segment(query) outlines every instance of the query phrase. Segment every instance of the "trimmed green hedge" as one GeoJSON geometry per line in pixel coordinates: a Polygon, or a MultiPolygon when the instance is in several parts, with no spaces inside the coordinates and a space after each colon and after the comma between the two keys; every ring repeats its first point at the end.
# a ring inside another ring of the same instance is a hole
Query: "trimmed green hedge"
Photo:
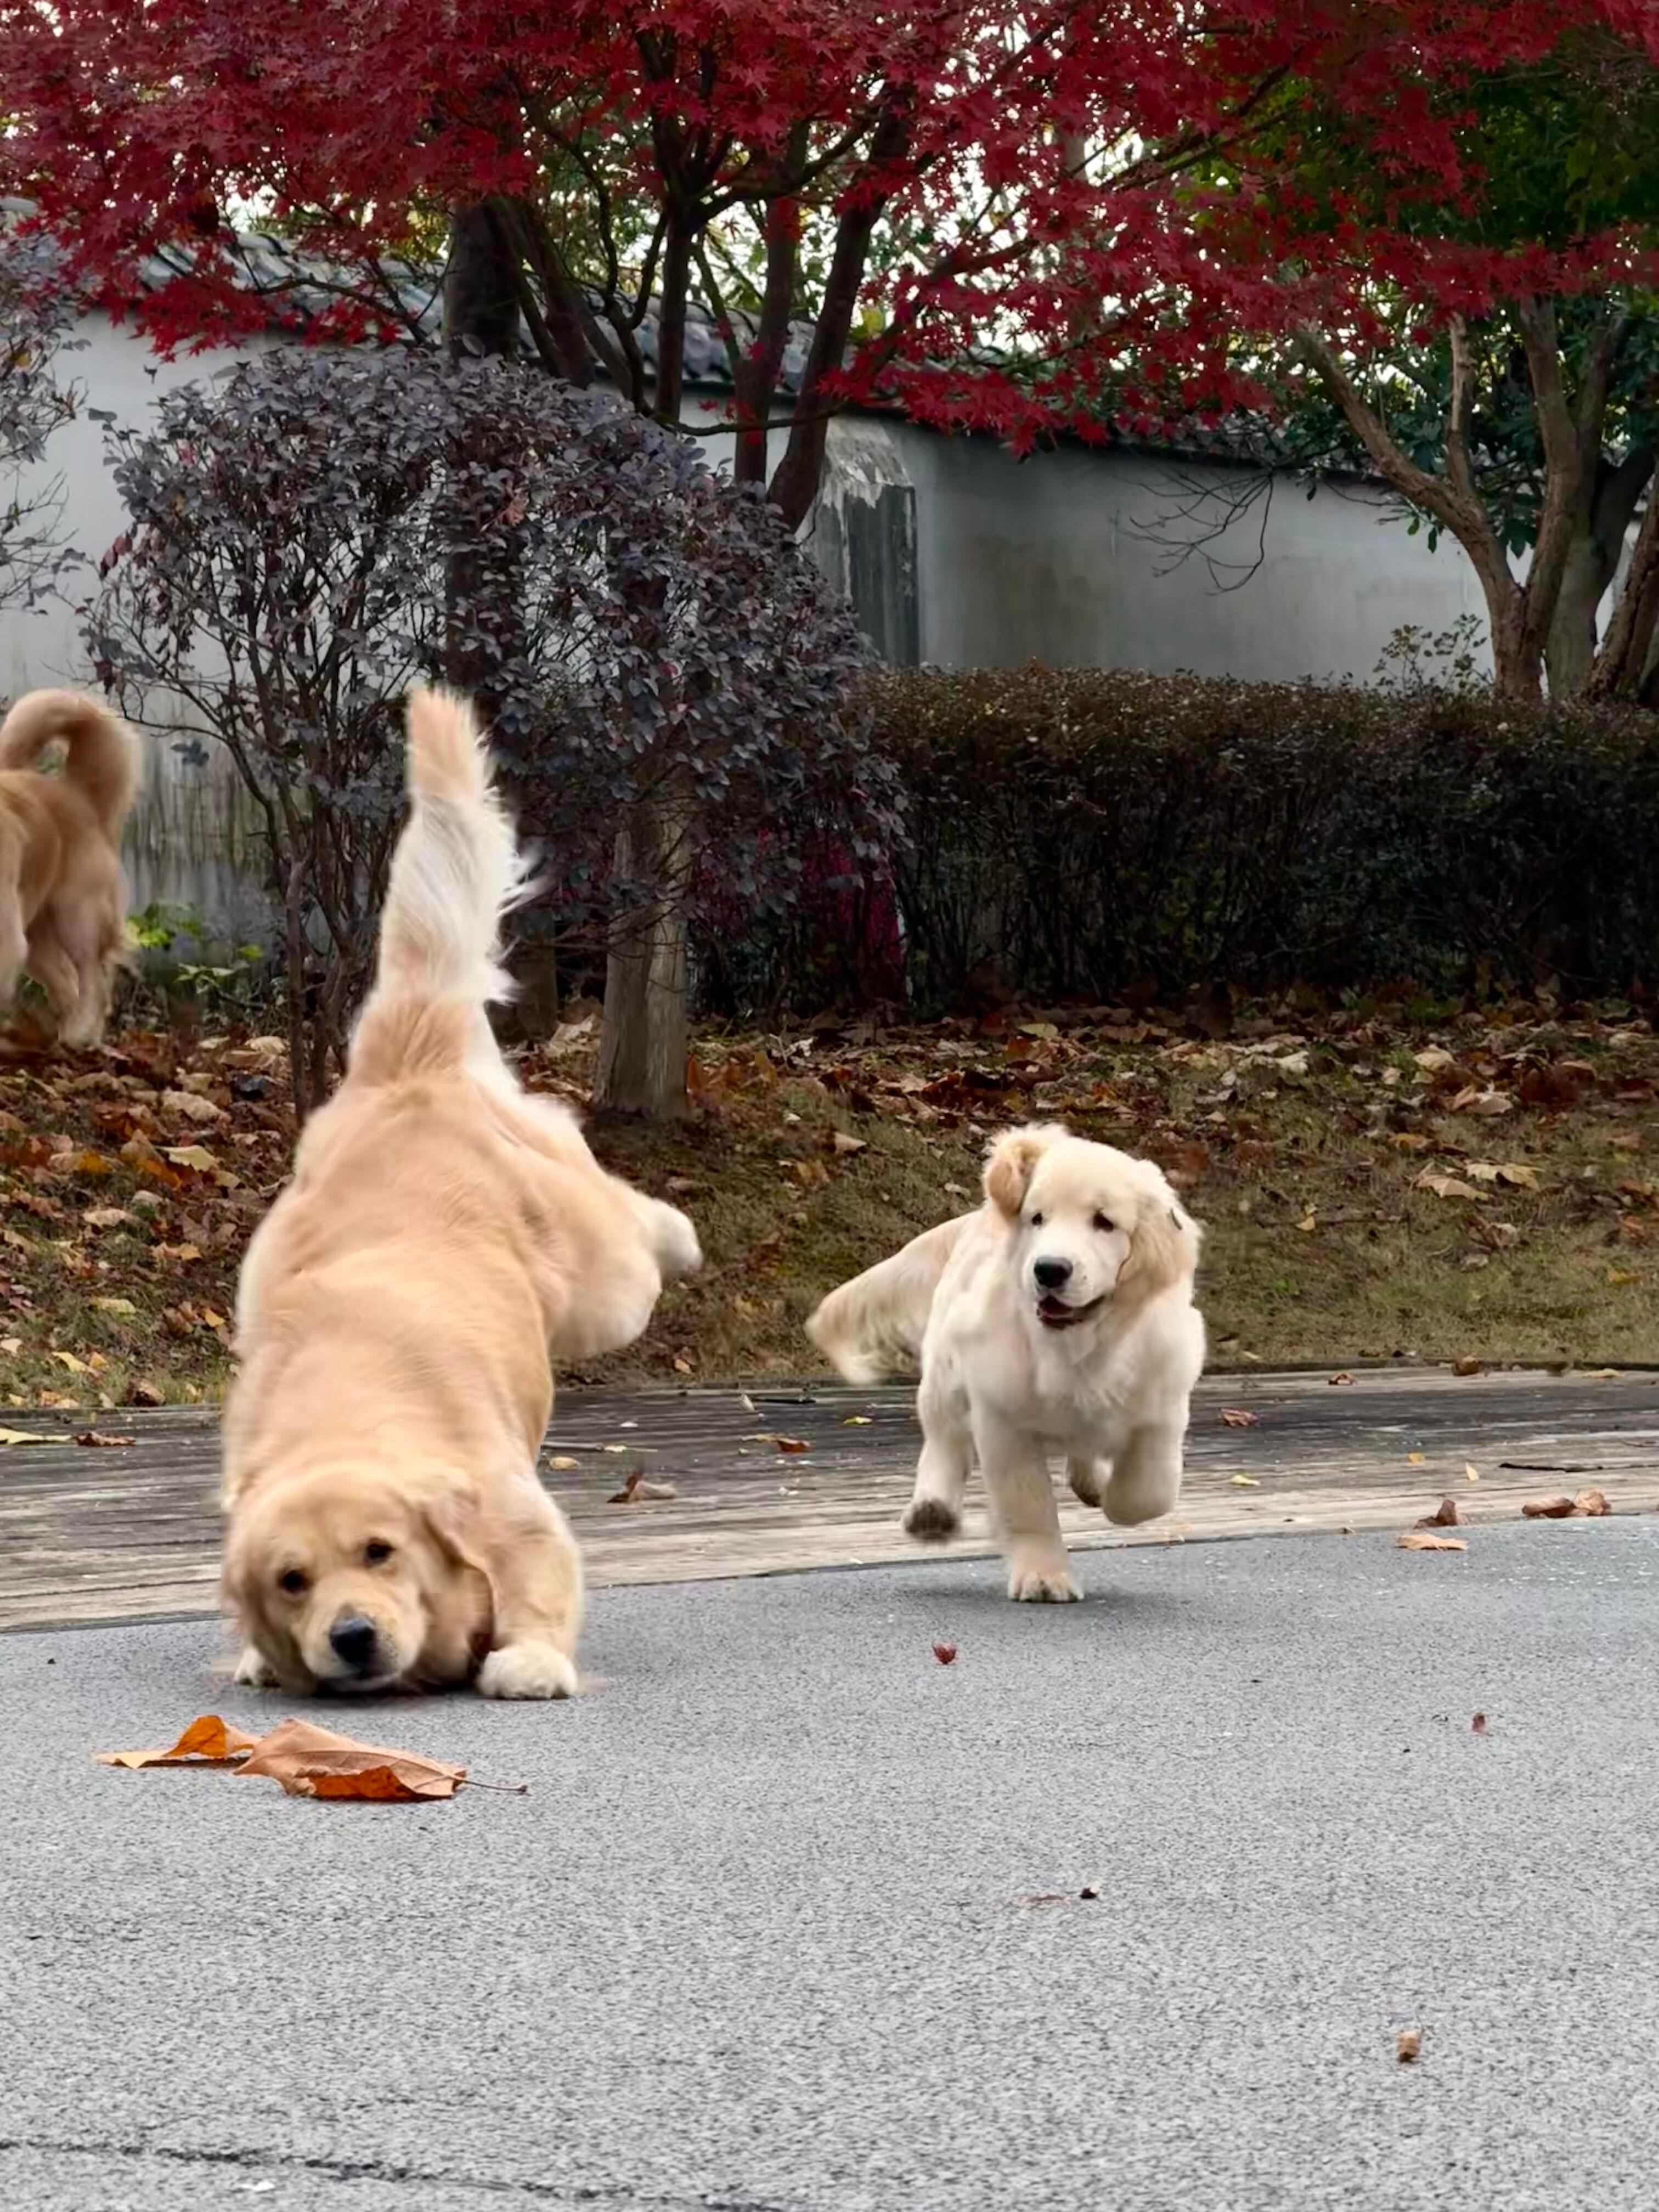
{"type": "Polygon", "coordinates": [[[1576,994],[1623,993],[1659,982],[1659,716],[1635,710],[1516,711],[1477,695],[1392,696],[1342,689],[1033,668],[1019,672],[886,671],[874,678],[879,748],[897,763],[909,793],[908,845],[896,864],[912,994],[923,1008],[959,1003],[989,969],[1027,1001],[1109,1001],[1139,987],[1166,996],[1219,981],[1248,992],[1304,984],[1336,991],[1409,984],[1452,991],[1556,980],[1576,994]]]}

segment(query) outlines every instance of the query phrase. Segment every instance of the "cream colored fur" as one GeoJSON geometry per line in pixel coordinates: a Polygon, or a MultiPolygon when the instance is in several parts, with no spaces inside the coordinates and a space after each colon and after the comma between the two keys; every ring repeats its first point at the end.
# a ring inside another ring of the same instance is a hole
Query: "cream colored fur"
{"type": "Polygon", "coordinates": [[[945,1540],[957,1531],[967,1476],[978,1462],[1008,1562],[1008,1594],[1016,1600],[1066,1601],[1080,1595],[1067,1565],[1048,1460],[1063,1456],[1073,1492],[1123,1526],[1168,1513],[1178,1498],[1191,1391],[1203,1364],[1205,1331],[1192,1294],[1201,1234],[1155,1165],[1047,1125],[1008,1132],[990,1149],[981,1209],[938,1226],[829,1295],[807,1323],[809,1335],[842,1376],[859,1383],[920,1361],[918,1409],[924,1440],[906,1528],[921,1540],[945,1540]]]}
{"type": "Polygon", "coordinates": [[[115,975],[126,953],[125,886],[118,855],[120,833],[138,788],[141,755],[137,733],[100,704],[76,692],[46,690],[31,693],[14,704],[0,729],[0,1012],[9,1007],[25,972],[46,990],[61,1043],[76,1048],[100,1042],[108,1021],[115,975]],[[42,775],[36,765],[54,744],[66,750],[62,775],[42,775]]]}
{"type": "Polygon", "coordinates": [[[252,1240],[238,1286],[237,1342],[241,1364],[225,1424],[226,1595],[246,1639],[239,1679],[302,1691],[473,1680],[486,1696],[545,1698],[571,1692],[583,1594],[580,1556],[566,1521],[539,1486],[535,1461],[553,1401],[550,1357],[586,1357],[630,1343],[646,1328],[663,1283],[701,1263],[696,1231],[685,1216],[601,1170],[565,1107],[522,1092],[495,1046],[485,1005],[503,988],[496,959],[500,918],[522,891],[523,872],[471,711],[459,698],[417,690],[409,707],[410,815],[392,867],[374,987],[354,1036],[345,1082],[303,1131],[292,1182],[252,1240]]]}

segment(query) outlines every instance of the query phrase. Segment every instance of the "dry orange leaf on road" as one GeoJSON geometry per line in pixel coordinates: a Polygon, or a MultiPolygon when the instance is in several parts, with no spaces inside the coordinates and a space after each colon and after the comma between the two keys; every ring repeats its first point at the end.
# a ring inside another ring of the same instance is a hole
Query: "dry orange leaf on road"
{"type": "Polygon", "coordinates": [[[75,1435],[73,1441],[76,1445],[87,1448],[119,1449],[131,1446],[137,1442],[133,1435],[119,1435],[89,1430],[75,1435]]]}
{"type": "Polygon", "coordinates": [[[809,1440],[778,1434],[766,1436],[763,1440],[771,1443],[777,1450],[782,1453],[794,1455],[808,1453],[811,1447],[809,1440]]]}
{"type": "Polygon", "coordinates": [[[1576,1510],[1575,1501],[1570,1497],[1563,1495],[1542,1499],[1523,1500],[1521,1510],[1524,1517],[1534,1518],[1544,1517],[1555,1518],[1571,1517],[1576,1510]]]}
{"type": "Polygon", "coordinates": [[[1349,1386],[1354,1383],[1355,1379],[1352,1374],[1346,1371],[1342,1371],[1332,1375],[1327,1379],[1331,1386],[1349,1386]]]}
{"type": "Polygon", "coordinates": [[[1473,1733],[1478,1735],[1485,1735],[1487,1731],[1487,1718],[1484,1711],[1477,1711],[1472,1717],[1471,1726],[1473,1733]]]}
{"type": "Polygon", "coordinates": [[[1229,1427],[1241,1428],[1257,1425],[1260,1416],[1252,1411],[1237,1408],[1223,1408],[1220,1413],[1221,1422],[1229,1427]]]}
{"type": "Polygon", "coordinates": [[[1440,1526],[1455,1526],[1460,1524],[1462,1516],[1455,1499],[1449,1496],[1443,1498],[1435,1512],[1422,1518],[1415,1524],[1419,1528],[1440,1526]]]}
{"type": "Polygon", "coordinates": [[[414,1802],[450,1798],[467,1779],[465,1767],[389,1747],[364,1744],[305,1722],[289,1719],[258,1741],[240,1769],[241,1774],[276,1778],[288,1794],[314,1797],[387,1802],[414,1802]]]}
{"type": "Polygon", "coordinates": [[[1588,1517],[1601,1517],[1609,1516],[1613,1510],[1605,1492],[1598,1489],[1590,1488],[1578,1493],[1574,1501],[1576,1510],[1588,1517]]]}
{"type": "Polygon", "coordinates": [[[1415,2063],[1420,2056],[1422,2039],[1421,2030],[1414,2028],[1408,2028],[1399,2031],[1396,2039],[1396,2053],[1398,2063],[1404,2064],[1415,2063]]]}
{"type": "Polygon", "coordinates": [[[1468,1548],[1466,1540],[1460,1538],[1441,1536],[1421,1529],[1413,1529],[1401,1534],[1396,1540],[1397,1547],[1413,1551],[1425,1551],[1464,1553],[1468,1548]]]}
{"type": "Polygon", "coordinates": [[[1426,1464],[1426,1455],[1419,1450],[1408,1452],[1407,1455],[1407,1465],[1420,1466],[1426,1464]]]}
{"type": "Polygon", "coordinates": [[[933,1645],[933,1653],[939,1663],[947,1666],[954,1662],[957,1656],[957,1648],[954,1644],[946,1642],[935,1642],[933,1645]]]}
{"type": "Polygon", "coordinates": [[[191,1723],[171,1747],[100,1753],[95,1755],[99,1764],[135,1769],[166,1765],[217,1765],[238,1763],[255,1750],[257,1739],[229,1725],[217,1715],[204,1715],[191,1723]]]}

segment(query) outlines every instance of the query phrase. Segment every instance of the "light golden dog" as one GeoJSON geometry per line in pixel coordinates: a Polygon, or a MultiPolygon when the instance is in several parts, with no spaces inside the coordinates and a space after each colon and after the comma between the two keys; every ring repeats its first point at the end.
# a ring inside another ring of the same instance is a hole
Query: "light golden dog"
{"type": "Polygon", "coordinates": [[[225,1419],[226,1595],[246,1638],[237,1679],[298,1692],[475,1683],[489,1697],[551,1698],[572,1692],[583,1585],[576,1543],[534,1471],[552,1400],[550,1355],[589,1356],[630,1343],[647,1326],[663,1283],[699,1265],[698,1240],[687,1218],[602,1171],[565,1109],[521,1092],[497,1049],[485,1008],[506,989],[494,957],[501,916],[522,895],[523,871],[469,708],[448,695],[416,691],[409,704],[410,817],[393,859],[374,988],[354,1036],[343,1085],[303,1132],[292,1182],[250,1243],[238,1291],[240,1371],[225,1419]]]}
{"type": "Polygon", "coordinates": [[[1117,1524],[1136,1524],[1170,1511],[1178,1498],[1190,1395],[1203,1364],[1205,1329],[1191,1296],[1201,1234],[1156,1165],[1050,1126],[1015,1129],[993,1145],[985,1174],[986,1204],[976,1212],[942,1224],[829,1295],[808,1322],[808,1334],[847,1380],[865,1383],[921,1358],[918,1413],[925,1439],[905,1528],[919,1540],[941,1541],[957,1534],[968,1473],[978,1459],[1008,1562],[1011,1598],[1066,1602],[1081,1595],[1069,1571],[1048,1462],[1063,1455],[1072,1491],[1117,1524]]]}
{"type": "Polygon", "coordinates": [[[46,992],[62,1044],[74,1048],[95,1045],[103,1036],[112,1003],[114,976],[126,953],[125,886],[118,855],[119,836],[138,788],[141,759],[139,739],[130,727],[96,702],[70,691],[46,690],[28,694],[15,704],[0,726],[0,1012],[10,1006],[24,972],[46,992]],[[64,773],[55,776],[39,773],[36,763],[59,740],[67,750],[64,773]]]}

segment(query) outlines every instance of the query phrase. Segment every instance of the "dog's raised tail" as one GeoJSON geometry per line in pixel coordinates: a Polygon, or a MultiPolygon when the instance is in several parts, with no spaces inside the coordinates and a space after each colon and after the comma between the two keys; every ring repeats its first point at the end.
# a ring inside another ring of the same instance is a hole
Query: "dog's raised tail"
{"type": "Polygon", "coordinates": [[[15,703],[0,726],[0,770],[33,769],[54,742],[65,745],[64,778],[88,801],[106,836],[114,842],[137,794],[141,774],[140,741],[135,730],[97,701],[70,690],[46,689],[27,694],[15,703]]]}
{"type": "Polygon", "coordinates": [[[833,1291],[818,1306],[805,1323],[807,1335],[845,1381],[858,1385],[872,1385],[894,1374],[916,1370],[934,1294],[958,1239],[977,1216],[970,1213],[944,1223],[921,1234],[896,1253],[833,1291]]]}
{"type": "Polygon", "coordinates": [[[392,858],[380,939],[376,994],[426,999],[454,998],[478,1006],[508,996],[509,985],[497,962],[501,920],[526,895],[529,878],[507,815],[494,787],[484,739],[471,706],[456,694],[422,688],[411,692],[407,708],[410,816],[392,858]]]}

